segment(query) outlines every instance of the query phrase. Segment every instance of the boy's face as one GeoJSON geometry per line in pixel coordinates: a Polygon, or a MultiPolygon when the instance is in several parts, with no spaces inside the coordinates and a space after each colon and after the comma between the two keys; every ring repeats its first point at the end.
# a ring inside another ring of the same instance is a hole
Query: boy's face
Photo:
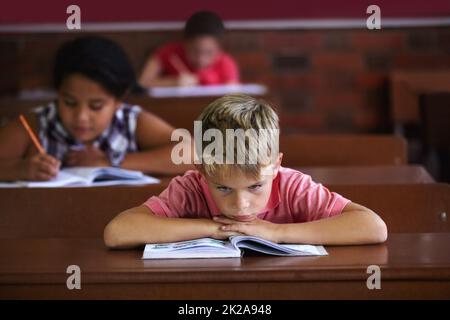
{"type": "Polygon", "coordinates": [[[261,213],[265,208],[271,195],[272,187],[272,183],[278,172],[280,162],[261,168],[261,176],[257,179],[247,176],[238,169],[233,169],[227,177],[221,178],[211,177],[204,175],[214,202],[223,215],[231,219],[239,221],[250,221],[255,219],[257,214],[261,213]]]}
{"type": "Polygon", "coordinates": [[[186,41],[186,53],[187,59],[193,68],[198,69],[202,69],[210,66],[214,62],[221,51],[220,45],[218,41],[215,37],[211,36],[200,36],[192,38],[186,41]]]}
{"type": "Polygon", "coordinates": [[[80,74],[74,74],[65,78],[59,90],[58,101],[58,108],[61,119],[65,127],[76,140],[82,143],[92,143],[110,124],[113,116],[121,104],[114,96],[110,94],[98,83],[80,74]]]}

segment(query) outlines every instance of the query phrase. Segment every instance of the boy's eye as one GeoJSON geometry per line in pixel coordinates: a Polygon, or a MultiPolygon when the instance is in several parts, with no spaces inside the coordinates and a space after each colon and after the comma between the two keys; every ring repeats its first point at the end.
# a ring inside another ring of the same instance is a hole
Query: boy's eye
{"type": "Polygon", "coordinates": [[[262,185],[263,184],[257,184],[253,185],[247,188],[250,190],[255,190],[259,189],[262,185]]]}
{"type": "Polygon", "coordinates": [[[219,186],[218,185],[217,190],[218,190],[225,193],[225,192],[229,192],[231,189],[227,187],[219,186]]]}

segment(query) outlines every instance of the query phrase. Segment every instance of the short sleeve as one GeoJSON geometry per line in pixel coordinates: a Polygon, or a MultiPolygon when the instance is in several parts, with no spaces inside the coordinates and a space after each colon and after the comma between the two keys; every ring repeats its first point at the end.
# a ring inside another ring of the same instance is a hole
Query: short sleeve
{"type": "Polygon", "coordinates": [[[290,207],[295,220],[304,222],[318,220],[334,216],[340,214],[344,208],[350,201],[342,196],[327,189],[326,187],[319,183],[314,182],[309,175],[299,173],[290,177],[288,194],[290,207]]]}
{"type": "Polygon", "coordinates": [[[169,43],[157,49],[154,55],[161,65],[162,73],[166,75],[178,75],[178,71],[174,67],[170,61],[171,57],[174,55],[178,56],[186,65],[186,62],[184,56],[184,50],[181,44],[177,43],[169,43]]]}
{"type": "Polygon", "coordinates": [[[238,67],[236,63],[232,57],[226,54],[223,57],[222,66],[221,64],[222,70],[222,78],[223,76],[222,82],[225,83],[234,82],[238,83],[240,79],[239,78],[239,71],[238,67]]]}
{"type": "Polygon", "coordinates": [[[146,206],[156,215],[175,218],[197,218],[200,213],[205,212],[206,207],[200,186],[197,180],[192,174],[186,173],[183,177],[180,176],[173,178],[166,189],[158,196],[152,196],[143,204],[146,206]]]}

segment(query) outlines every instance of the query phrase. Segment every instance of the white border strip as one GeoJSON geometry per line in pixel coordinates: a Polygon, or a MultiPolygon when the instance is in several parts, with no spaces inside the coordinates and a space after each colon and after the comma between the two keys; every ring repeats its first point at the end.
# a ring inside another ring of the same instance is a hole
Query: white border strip
{"type": "MultiPolygon", "coordinates": [[[[184,23],[172,21],[173,22],[133,22],[93,23],[81,23],[82,30],[67,30],[66,25],[53,23],[33,24],[0,24],[0,33],[23,33],[68,32],[108,32],[112,31],[116,32],[137,31],[151,31],[182,30],[184,23]]],[[[233,30],[272,30],[276,29],[280,30],[293,29],[333,29],[366,28],[366,19],[297,19],[293,20],[265,20],[225,21],[226,29],[233,30]]],[[[437,17],[433,18],[381,18],[381,28],[412,27],[427,27],[450,26],[450,17],[437,17]]]]}

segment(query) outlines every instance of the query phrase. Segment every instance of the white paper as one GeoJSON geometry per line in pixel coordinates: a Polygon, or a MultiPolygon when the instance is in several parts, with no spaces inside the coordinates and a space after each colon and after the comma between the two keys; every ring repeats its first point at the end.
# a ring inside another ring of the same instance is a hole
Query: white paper
{"type": "Polygon", "coordinates": [[[60,170],[57,176],[49,181],[20,181],[9,183],[0,183],[0,188],[14,188],[18,187],[39,188],[70,187],[110,186],[115,185],[140,185],[155,184],[160,182],[160,180],[153,177],[144,175],[143,172],[111,167],[72,167],[60,170]],[[102,176],[109,178],[102,181],[95,181],[95,179],[102,176]]]}
{"type": "Polygon", "coordinates": [[[266,94],[267,90],[265,86],[257,84],[237,84],[233,85],[211,85],[201,86],[179,87],[156,87],[150,88],[148,92],[151,97],[159,98],[176,97],[188,97],[211,96],[221,96],[227,94],[236,93],[240,93],[250,95],[262,95],[266,94]]]}

